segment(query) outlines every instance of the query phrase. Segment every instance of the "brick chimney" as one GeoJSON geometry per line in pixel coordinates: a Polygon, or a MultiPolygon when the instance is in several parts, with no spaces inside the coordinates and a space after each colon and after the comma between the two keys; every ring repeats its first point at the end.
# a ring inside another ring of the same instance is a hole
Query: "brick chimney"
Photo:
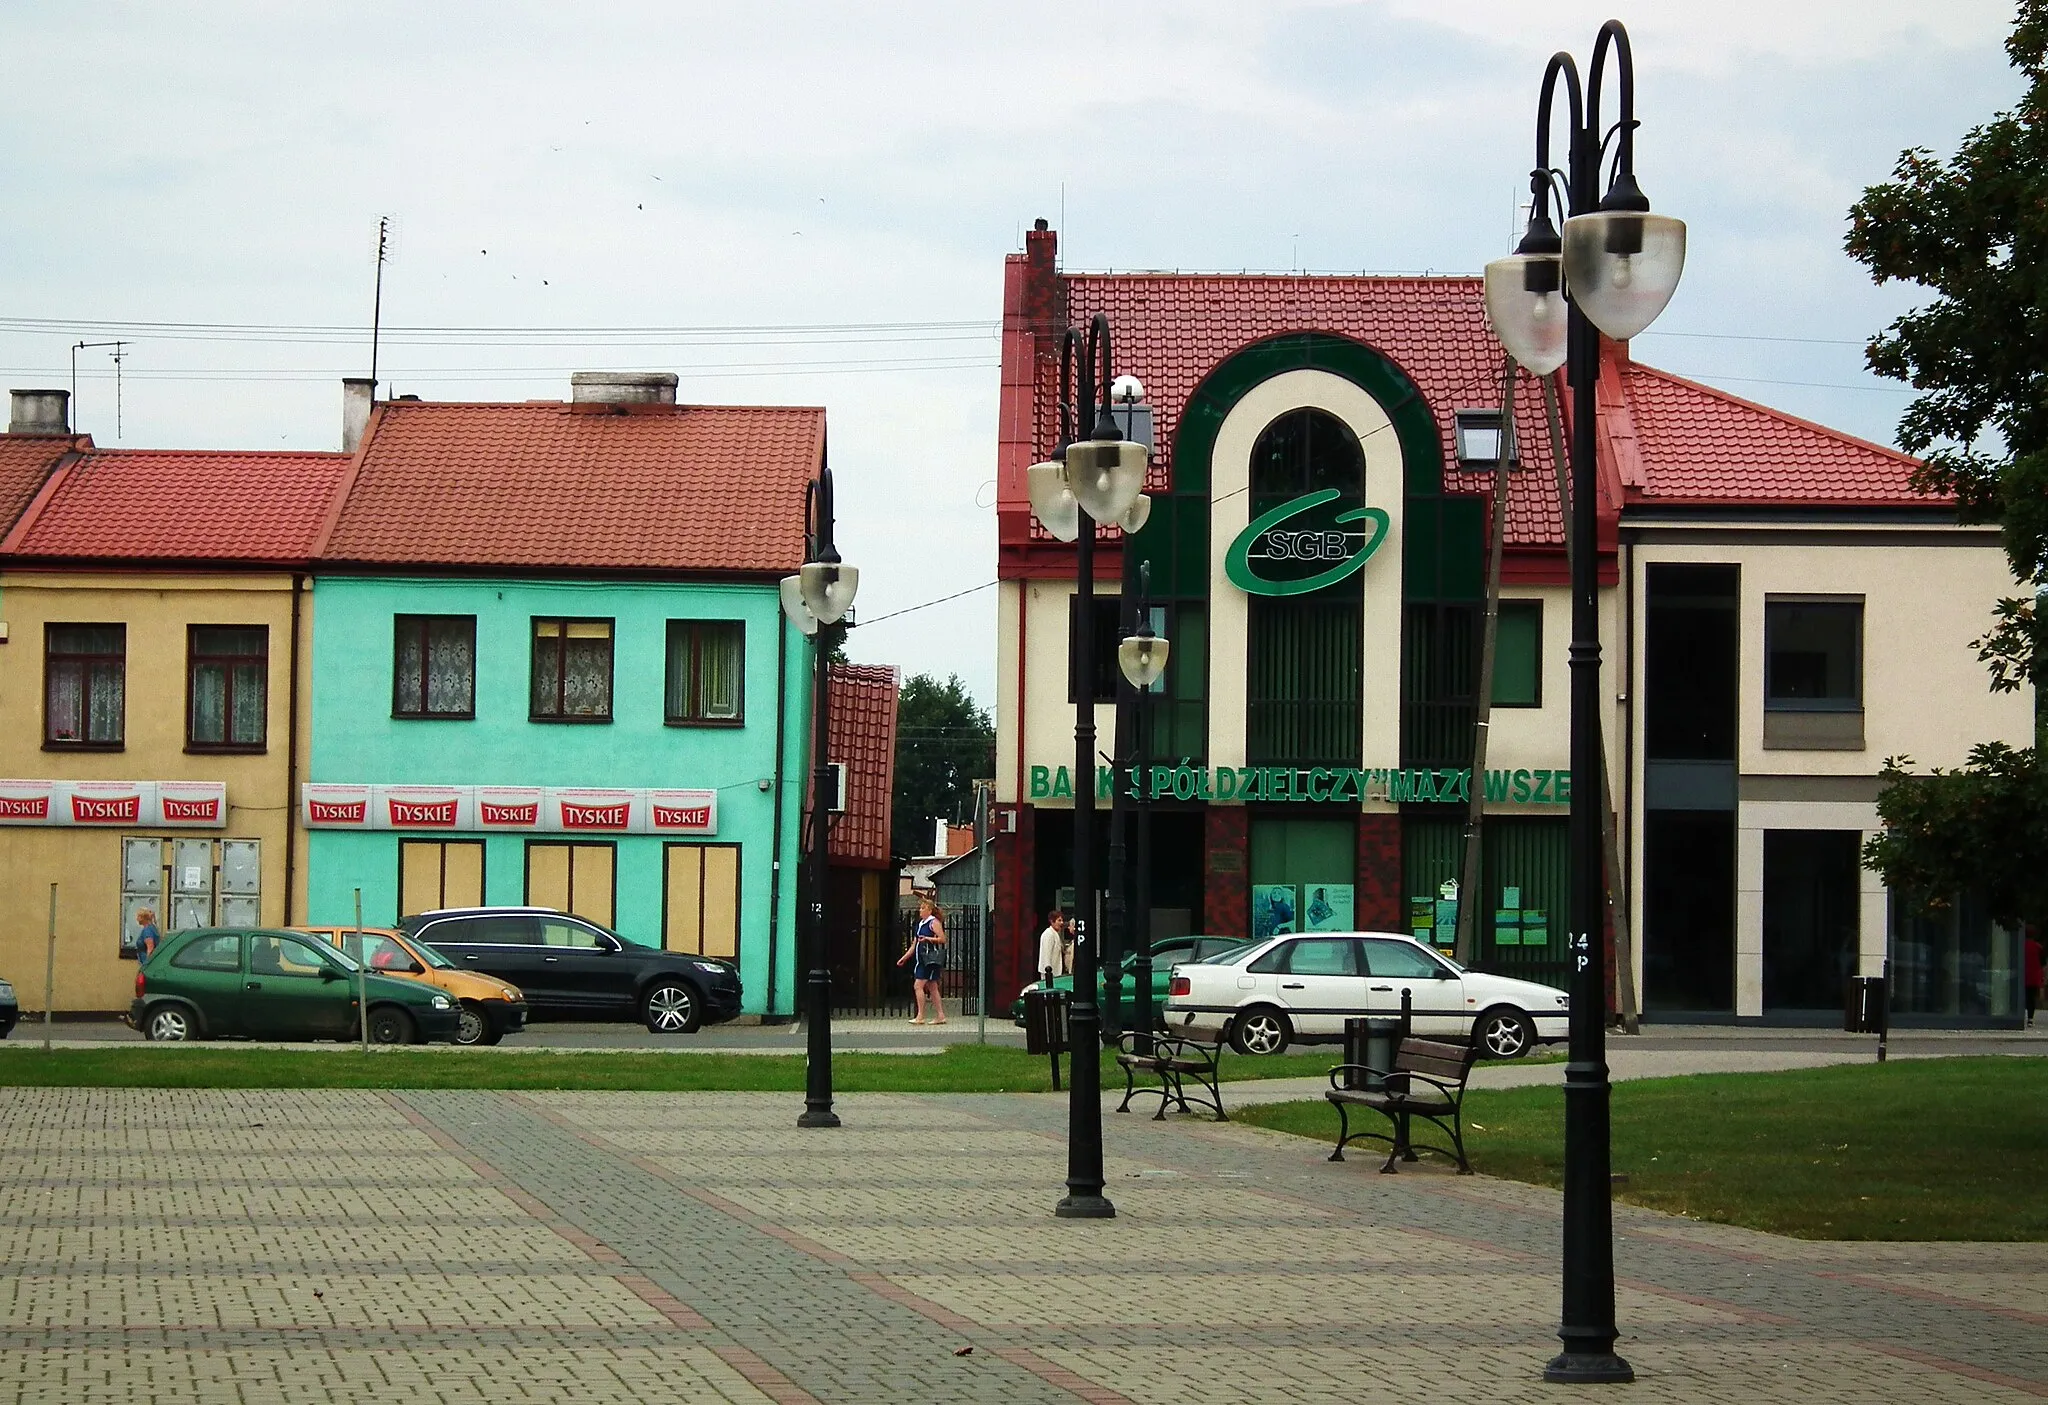
{"type": "Polygon", "coordinates": [[[674,405],[676,398],[678,375],[666,372],[633,372],[588,371],[573,373],[571,378],[572,404],[630,406],[674,405]]]}
{"type": "Polygon", "coordinates": [[[11,393],[11,413],[7,433],[27,435],[69,435],[68,409],[69,391],[61,389],[13,389],[11,393]]]}
{"type": "Polygon", "coordinates": [[[375,382],[369,378],[347,377],[342,380],[343,401],[342,453],[354,453],[358,449],[366,430],[373,406],[375,382]]]}

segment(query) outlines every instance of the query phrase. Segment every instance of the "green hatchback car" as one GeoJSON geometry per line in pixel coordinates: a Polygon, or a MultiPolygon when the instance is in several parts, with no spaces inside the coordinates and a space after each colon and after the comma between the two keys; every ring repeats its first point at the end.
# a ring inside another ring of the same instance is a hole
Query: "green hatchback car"
{"type": "Polygon", "coordinates": [[[150,1040],[174,1042],[221,1037],[273,1040],[351,1039],[359,1036],[358,983],[363,982],[370,1040],[384,1045],[454,1040],[461,1012],[447,995],[425,983],[363,973],[348,955],[302,933],[263,929],[214,928],[176,932],[138,969],[128,1022],[150,1040]]]}
{"type": "MultiPolygon", "coordinates": [[[[1247,945],[1244,937],[1191,935],[1158,940],[1151,949],[1151,980],[1155,1018],[1163,1017],[1172,967],[1176,963],[1203,961],[1247,945]]],[[[1136,956],[1124,958],[1121,991],[1127,1014],[1135,1002],[1134,968],[1136,956]]],[[[1024,1026],[1024,1006],[1021,992],[1012,1007],[1013,1024],[1024,1026]]],[[[1050,988],[1068,991],[1073,989],[1073,977],[1064,975],[1053,978],[1050,988]]],[[[1098,972],[1098,1003],[1107,1001],[1107,980],[1098,972]]],[[[1041,980],[1024,987],[1028,992],[1040,989],[1045,983],[1041,980]]]]}

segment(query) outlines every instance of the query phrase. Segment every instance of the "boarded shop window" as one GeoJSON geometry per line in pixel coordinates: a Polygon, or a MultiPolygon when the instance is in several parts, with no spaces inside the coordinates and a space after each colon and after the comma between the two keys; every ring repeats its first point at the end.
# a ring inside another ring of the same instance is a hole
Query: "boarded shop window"
{"type": "Polygon", "coordinates": [[[675,843],[664,846],[664,911],[663,942],[665,949],[732,959],[738,955],[740,852],[739,845],[675,843]]]}
{"type": "Polygon", "coordinates": [[[124,735],[125,701],[125,626],[118,624],[53,624],[46,627],[45,694],[45,746],[120,748],[124,735]]]}
{"type": "Polygon", "coordinates": [[[668,626],[665,719],[669,725],[735,725],[743,722],[744,624],[740,621],[671,620],[668,626]]]}
{"type": "Polygon", "coordinates": [[[193,625],[188,633],[188,749],[261,751],[265,747],[267,734],[267,626],[209,626],[193,625]]]}
{"type": "Polygon", "coordinates": [[[612,720],[613,667],[613,620],[536,618],[534,622],[530,715],[533,720],[607,722],[612,720]]]}
{"type": "Polygon", "coordinates": [[[411,718],[473,718],[476,654],[476,616],[398,615],[394,617],[393,717],[411,718]]]}
{"type": "Polygon", "coordinates": [[[609,928],[614,926],[616,848],[611,842],[578,843],[551,841],[529,841],[526,852],[526,901],[529,905],[557,909],[609,928]]]}
{"type": "Polygon", "coordinates": [[[1499,707],[1541,707],[1541,690],[1542,601],[1538,600],[1505,600],[1500,603],[1497,625],[1492,704],[1499,707]]]}
{"type": "Polygon", "coordinates": [[[399,844],[399,917],[440,909],[479,906],[484,902],[485,845],[482,841],[401,840],[399,844]]]}

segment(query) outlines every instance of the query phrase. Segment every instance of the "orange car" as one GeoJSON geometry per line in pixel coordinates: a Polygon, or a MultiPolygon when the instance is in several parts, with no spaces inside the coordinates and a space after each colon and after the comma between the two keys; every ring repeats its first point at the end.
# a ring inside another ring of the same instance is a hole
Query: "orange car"
{"type": "Polygon", "coordinates": [[[527,1019],[527,999],[518,987],[490,976],[459,970],[437,951],[389,928],[309,927],[296,928],[338,946],[361,961],[367,951],[368,969],[377,974],[415,979],[437,987],[457,1002],[460,1017],[455,1043],[463,1045],[494,1045],[506,1034],[522,1031],[527,1019]]]}

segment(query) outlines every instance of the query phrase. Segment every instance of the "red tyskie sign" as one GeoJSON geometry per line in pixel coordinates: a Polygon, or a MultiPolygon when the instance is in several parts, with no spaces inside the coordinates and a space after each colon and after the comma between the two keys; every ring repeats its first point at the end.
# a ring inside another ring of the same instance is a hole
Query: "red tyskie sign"
{"type": "Polygon", "coordinates": [[[453,798],[428,802],[408,801],[393,799],[386,800],[391,824],[401,827],[437,827],[452,828],[457,824],[458,801],[453,798]]]}
{"type": "Polygon", "coordinates": [[[626,803],[594,805],[565,802],[560,805],[563,827],[569,829],[624,829],[628,824],[630,805],[626,803]]]}
{"type": "Polygon", "coordinates": [[[141,805],[140,794],[110,798],[93,797],[74,794],[71,798],[72,822],[79,824],[133,824],[139,820],[141,805]]]}
{"type": "Polygon", "coordinates": [[[364,800],[344,801],[328,801],[310,798],[307,803],[310,821],[316,824],[341,825],[361,825],[366,819],[368,802],[364,800]]]}
{"type": "Polygon", "coordinates": [[[50,795],[45,794],[33,796],[0,796],[0,819],[41,821],[49,819],[50,795]]]}
{"type": "Polygon", "coordinates": [[[539,823],[539,802],[531,802],[507,804],[479,801],[479,814],[481,823],[488,826],[496,825],[534,827],[539,823]]]}
{"type": "Polygon", "coordinates": [[[220,819],[220,803],[217,799],[187,800],[165,796],[160,799],[165,821],[217,823],[220,819]]]}

